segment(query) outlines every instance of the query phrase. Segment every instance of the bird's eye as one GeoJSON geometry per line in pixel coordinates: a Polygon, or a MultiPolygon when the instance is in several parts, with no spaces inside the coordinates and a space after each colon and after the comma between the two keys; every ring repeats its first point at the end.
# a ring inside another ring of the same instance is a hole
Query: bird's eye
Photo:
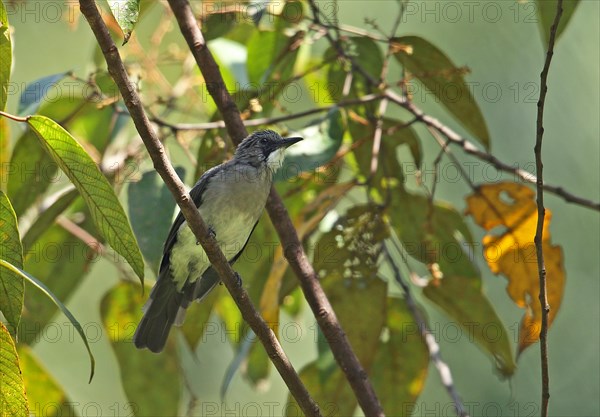
{"type": "Polygon", "coordinates": [[[268,141],[267,138],[264,137],[260,139],[261,144],[267,144],[268,141]]]}

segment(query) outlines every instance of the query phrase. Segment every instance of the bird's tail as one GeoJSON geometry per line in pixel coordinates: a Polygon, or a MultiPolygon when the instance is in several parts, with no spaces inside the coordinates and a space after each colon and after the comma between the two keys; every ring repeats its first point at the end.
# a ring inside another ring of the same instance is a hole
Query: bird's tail
{"type": "Polygon", "coordinates": [[[186,310],[192,300],[196,299],[200,300],[209,293],[212,288],[219,282],[219,277],[211,267],[195,284],[189,284],[179,292],[173,279],[169,275],[169,270],[165,267],[166,277],[161,273],[144,308],[144,314],[133,337],[134,344],[138,349],[146,348],[155,353],[161,352],[164,348],[171,328],[174,324],[178,326],[183,324],[186,310]]]}
{"type": "Polygon", "coordinates": [[[139,324],[133,337],[134,344],[137,348],[141,349],[146,347],[153,352],[157,353],[162,351],[164,347],[171,328],[177,316],[178,311],[182,308],[186,309],[188,302],[184,293],[177,290],[175,282],[169,277],[161,277],[157,281],[144,308],[144,314],[139,324]]]}

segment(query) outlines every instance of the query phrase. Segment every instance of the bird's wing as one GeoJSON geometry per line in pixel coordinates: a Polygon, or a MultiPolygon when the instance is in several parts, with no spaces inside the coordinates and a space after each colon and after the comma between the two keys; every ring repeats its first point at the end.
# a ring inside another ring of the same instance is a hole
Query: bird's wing
{"type": "MultiPolygon", "coordinates": [[[[212,289],[220,280],[219,274],[215,271],[212,265],[202,274],[202,279],[198,279],[195,284],[195,288],[191,297],[191,301],[196,299],[199,301],[203,299],[212,289]]],[[[255,229],[259,221],[257,221],[254,225],[246,241],[241,249],[229,262],[230,265],[233,265],[242,254],[249,241],[251,236],[255,229]]]]}
{"type": "MultiPolygon", "coordinates": [[[[160,267],[160,272],[169,265],[169,258],[170,252],[177,239],[178,232],[180,228],[185,221],[185,219],[181,211],[180,211],[172,225],[164,245],[163,252],[163,256],[160,267]]],[[[202,196],[210,180],[217,172],[217,167],[213,167],[205,172],[190,191],[190,195],[197,208],[202,202],[202,196]]]]}

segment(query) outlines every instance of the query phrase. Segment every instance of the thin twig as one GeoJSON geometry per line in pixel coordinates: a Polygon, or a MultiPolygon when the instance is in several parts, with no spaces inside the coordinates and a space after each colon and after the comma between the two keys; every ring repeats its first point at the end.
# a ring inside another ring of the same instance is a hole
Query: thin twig
{"type": "Polygon", "coordinates": [[[346,53],[343,48],[339,39],[335,40],[329,32],[329,27],[332,25],[324,25],[320,18],[320,11],[318,6],[314,0],[310,0],[309,2],[313,15],[313,22],[317,25],[322,26],[325,30],[324,35],[340,57],[342,57],[351,63],[353,69],[357,70],[372,86],[379,86],[379,80],[377,80],[370,74],[359,64],[346,53]]]}
{"type": "MultiPolygon", "coordinates": [[[[399,95],[391,89],[386,89],[384,93],[388,99],[409,111],[420,121],[425,124],[434,128],[448,138],[452,144],[462,147],[463,151],[493,165],[496,169],[513,174],[515,178],[528,183],[536,184],[537,180],[536,176],[524,170],[508,164],[501,161],[493,155],[481,150],[475,145],[438,120],[425,113],[418,107],[405,97],[399,95]]],[[[596,211],[600,211],[600,203],[572,194],[561,187],[548,184],[543,184],[543,189],[546,191],[556,195],[568,202],[592,209],[596,211]]],[[[354,69],[361,73],[369,84],[374,87],[378,87],[381,82],[370,75],[353,57],[346,54],[341,45],[326,31],[325,36],[337,52],[339,56],[349,61],[354,69]]],[[[314,9],[319,10],[313,0],[310,1],[314,15],[313,20],[315,24],[327,28],[319,19],[314,9]]]]}
{"type": "Polygon", "coordinates": [[[369,178],[373,178],[377,170],[378,164],[381,145],[382,136],[383,132],[383,118],[387,109],[388,99],[382,99],[379,104],[378,113],[373,138],[373,142],[371,156],[369,178]]]}
{"type": "MultiPolygon", "coordinates": [[[[430,213],[429,218],[430,220],[433,213],[433,209],[434,197],[437,189],[438,177],[439,173],[438,167],[442,160],[443,156],[447,153],[449,141],[447,139],[445,142],[440,138],[436,137],[441,148],[438,154],[433,162],[433,178],[430,192],[429,193],[429,197],[430,213]]],[[[436,134],[438,132],[432,131],[436,134]]],[[[423,185],[426,186],[422,180],[423,185]]]]}
{"type": "Polygon", "coordinates": [[[14,121],[19,122],[27,122],[29,118],[25,117],[21,117],[10,114],[3,111],[0,111],[0,116],[2,116],[14,121]]]}
{"type": "MultiPolygon", "coordinates": [[[[500,171],[511,173],[518,179],[527,183],[536,184],[536,176],[529,172],[504,162],[493,155],[482,150],[470,141],[436,119],[426,114],[412,102],[408,102],[390,90],[386,90],[382,95],[370,94],[357,99],[352,99],[328,106],[311,109],[296,113],[287,115],[244,120],[242,123],[247,127],[253,127],[272,124],[296,119],[328,111],[334,108],[347,107],[380,100],[384,97],[406,109],[416,118],[411,123],[419,121],[433,128],[449,139],[451,144],[461,147],[464,152],[490,164],[500,171]]],[[[600,212],[600,203],[575,195],[567,191],[561,186],[544,183],[543,187],[545,191],[555,195],[563,199],[567,202],[582,206],[600,212]]],[[[158,117],[154,117],[150,120],[158,125],[169,128],[175,131],[202,131],[226,127],[223,120],[212,122],[194,124],[178,123],[172,123],[158,117]]]]}
{"type": "MultiPolygon", "coordinates": [[[[348,99],[332,105],[310,109],[292,114],[272,117],[267,117],[244,120],[243,123],[245,127],[253,127],[265,125],[270,125],[285,121],[297,119],[320,113],[329,111],[335,108],[340,108],[363,104],[375,101],[382,99],[385,95],[371,94],[355,99],[348,99]]],[[[225,128],[226,126],[223,120],[212,122],[192,124],[181,123],[177,124],[168,122],[158,117],[154,117],[150,120],[160,126],[169,128],[176,131],[203,131],[213,129],[225,128]]]]}
{"type": "Polygon", "coordinates": [[[124,64],[94,1],[90,0],[80,0],[80,10],[87,20],[105,57],[109,71],[117,85],[137,129],[145,145],[157,171],[175,198],[190,228],[204,249],[211,263],[228,289],[246,321],[258,336],[272,361],[305,414],[313,416],[321,416],[318,406],[310,396],[280,345],[275,335],[251,303],[247,293],[242,286],[237,284],[238,280],[233,270],[206,226],[191,198],[166,157],[165,151],[144,111],[140,98],[128,77],[124,64]]]}
{"type": "MultiPolygon", "coordinates": [[[[387,110],[388,100],[386,99],[382,99],[379,104],[373,140],[370,169],[369,178],[373,178],[377,170],[383,130],[383,119],[387,110]]],[[[383,61],[382,68],[380,74],[380,78],[384,84],[388,74],[389,64],[393,51],[392,43],[389,41],[385,57],[383,61]]],[[[401,20],[402,14],[399,12],[392,26],[389,38],[394,38],[401,20]]]]}
{"type": "MultiPolygon", "coordinates": [[[[383,416],[383,412],[367,374],[362,367],[347,338],[321,286],[317,275],[306,254],[287,211],[278,193],[272,187],[267,203],[267,210],[284,248],[284,253],[292,269],[298,278],[306,299],[316,318],[317,322],[328,342],[333,354],[354,392],[358,402],[365,414],[370,417],[383,416]]],[[[239,143],[247,133],[239,112],[226,88],[218,67],[207,46],[199,29],[192,10],[187,0],[168,0],[178,22],[181,32],[189,46],[208,87],[209,92],[222,115],[228,132],[234,143],[239,143]]]]}
{"type": "MultiPolygon", "coordinates": [[[[407,110],[423,123],[434,128],[449,140],[451,144],[459,146],[466,153],[491,164],[497,169],[501,171],[511,173],[518,179],[527,183],[536,184],[537,180],[535,175],[517,167],[503,162],[493,155],[479,148],[473,143],[456,132],[438,120],[428,115],[411,102],[406,100],[389,89],[385,93],[390,101],[394,102],[407,110]]],[[[544,183],[543,188],[545,191],[556,195],[568,202],[592,209],[596,211],[600,211],[600,203],[581,197],[575,195],[565,190],[560,186],[556,186],[544,183]]]]}
{"type": "Polygon", "coordinates": [[[545,101],[547,93],[547,80],[552,58],[557,29],[563,12],[562,0],[557,0],[556,14],[550,30],[549,42],[544,65],[540,77],[541,81],[540,95],[537,105],[536,138],[534,150],[536,163],[537,187],[537,208],[538,214],[536,232],[534,240],[536,249],[537,263],[539,274],[539,284],[540,288],[539,297],[541,309],[540,349],[542,386],[541,413],[542,417],[547,417],[550,396],[549,387],[548,352],[547,340],[548,318],[550,307],[547,297],[547,281],[543,250],[543,232],[545,216],[544,199],[544,191],[542,153],[542,143],[544,131],[543,122],[545,101]]]}
{"type": "MultiPolygon", "coordinates": [[[[374,34],[372,32],[349,25],[339,24],[337,26],[340,31],[350,33],[348,34],[356,35],[371,39],[375,41],[388,43],[388,39],[385,37],[380,35],[374,34]]],[[[308,27],[313,30],[323,31],[323,35],[327,29],[334,29],[334,25],[332,25],[322,22],[318,24],[313,23],[308,27]]],[[[313,21],[312,17],[305,17],[306,20],[313,21]]]]}
{"type": "MultiPolygon", "coordinates": [[[[441,147],[441,151],[450,158],[459,171],[462,177],[471,189],[473,193],[477,194],[488,206],[491,211],[500,219],[502,220],[503,224],[507,224],[504,214],[500,212],[498,208],[486,195],[481,192],[480,187],[473,182],[468,173],[448,146],[449,140],[444,141],[441,134],[436,130],[430,126],[426,126],[431,134],[441,147]]],[[[513,234],[514,230],[507,230],[504,234],[513,234]]]]}
{"type": "Polygon", "coordinates": [[[412,295],[410,287],[403,279],[399,268],[392,258],[386,244],[384,242],[383,250],[390,266],[392,268],[396,282],[401,286],[404,292],[404,296],[407,306],[417,325],[429,352],[430,358],[438,371],[441,381],[453,402],[458,416],[465,417],[469,416],[465,407],[454,385],[450,367],[442,360],[440,347],[430,329],[417,304],[412,295]]]}
{"type": "Polygon", "coordinates": [[[73,236],[77,238],[81,241],[98,256],[101,256],[113,264],[119,271],[122,278],[135,283],[136,278],[129,268],[126,268],[123,263],[118,261],[119,258],[117,253],[109,247],[105,246],[97,239],[87,231],[63,215],[61,215],[56,218],[55,223],[73,236]]]}

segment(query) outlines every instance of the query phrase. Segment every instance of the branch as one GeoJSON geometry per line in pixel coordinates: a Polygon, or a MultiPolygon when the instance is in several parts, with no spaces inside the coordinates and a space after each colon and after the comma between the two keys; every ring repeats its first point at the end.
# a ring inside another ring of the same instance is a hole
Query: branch
{"type": "MultiPolygon", "coordinates": [[[[364,413],[370,417],[383,416],[383,412],[373,388],[367,376],[351,346],[318,280],[318,276],[309,261],[286,209],[278,193],[272,187],[267,203],[267,209],[273,224],[280,238],[287,259],[298,278],[306,299],[312,310],[320,327],[328,342],[336,360],[349,382],[364,413]]],[[[206,44],[187,0],[168,0],[177,20],[182,34],[186,40],[202,74],[207,84],[208,90],[222,115],[229,134],[235,143],[239,143],[247,134],[245,127],[241,119],[240,114],[226,88],[218,68],[206,44]]]]}
{"type": "Polygon", "coordinates": [[[317,405],[308,393],[281,347],[275,335],[263,320],[250,301],[248,295],[241,285],[237,285],[237,277],[221,251],[216,241],[209,232],[196,207],[167,158],[163,147],[151,126],[135,88],[128,78],[126,70],[117,48],[111,37],[93,0],[80,0],[80,10],[87,20],[105,57],[110,74],[117,85],[136,127],[145,145],[157,171],[175,198],[190,228],[204,249],[211,263],[228,289],[246,321],[264,345],[266,351],[294,397],[306,415],[317,416],[321,415],[317,405]]]}
{"type": "Polygon", "coordinates": [[[381,83],[370,74],[366,70],[344,51],[339,39],[335,40],[329,32],[329,27],[338,28],[334,25],[326,25],[321,21],[319,8],[314,0],[310,0],[309,2],[313,15],[313,22],[325,29],[324,35],[340,57],[342,57],[351,63],[353,69],[357,70],[371,85],[376,87],[381,83]]]}
{"type": "MultiPolygon", "coordinates": [[[[442,123],[438,120],[428,115],[404,97],[400,96],[390,89],[386,89],[384,93],[387,99],[399,105],[407,110],[420,121],[442,133],[453,144],[461,146],[466,153],[472,155],[493,165],[498,170],[511,173],[521,180],[528,183],[536,184],[537,180],[536,176],[526,171],[507,164],[501,161],[493,155],[481,150],[471,142],[464,138],[447,126],[442,123]]],[[[313,22],[325,30],[325,37],[335,49],[339,56],[349,61],[354,69],[364,76],[365,80],[372,86],[376,88],[380,87],[380,81],[371,76],[353,57],[348,55],[340,44],[338,39],[337,42],[329,33],[329,26],[320,21],[318,13],[318,7],[314,0],[310,0],[311,7],[314,13],[313,22]]],[[[600,211],[600,203],[581,197],[575,195],[565,190],[560,186],[556,186],[547,184],[543,184],[543,189],[546,191],[556,195],[568,202],[592,209],[596,211],[600,211]]]]}
{"type": "MultiPolygon", "coordinates": [[[[385,97],[384,95],[370,94],[360,98],[341,101],[338,103],[328,106],[309,109],[296,113],[286,115],[243,120],[244,127],[253,127],[265,125],[270,125],[285,121],[293,120],[328,111],[332,109],[346,107],[363,104],[379,100],[385,97]]],[[[189,124],[184,123],[174,124],[157,117],[154,117],[150,120],[160,126],[166,127],[176,131],[203,131],[213,129],[226,128],[225,120],[221,120],[213,122],[189,124]]]]}
{"type": "Polygon", "coordinates": [[[388,99],[382,99],[379,104],[378,111],[373,139],[369,175],[369,179],[373,178],[376,173],[379,161],[379,157],[381,145],[381,141],[383,132],[383,118],[387,109],[388,99]]]}
{"type": "Polygon", "coordinates": [[[536,164],[537,184],[537,208],[538,214],[536,232],[534,240],[536,249],[537,263],[539,274],[539,284],[540,288],[539,297],[542,312],[540,335],[540,347],[542,382],[542,402],[541,413],[542,417],[547,417],[550,396],[549,387],[548,352],[547,340],[549,305],[547,298],[546,277],[543,249],[543,232],[545,216],[544,199],[543,165],[542,160],[542,143],[544,131],[543,122],[544,108],[547,91],[547,79],[552,58],[557,29],[563,12],[562,0],[557,0],[556,14],[550,30],[549,42],[543,69],[540,75],[541,83],[540,96],[537,105],[536,138],[534,150],[536,164]]]}
{"type": "Polygon", "coordinates": [[[410,287],[403,279],[400,270],[393,260],[389,251],[384,242],[383,250],[393,271],[396,282],[401,286],[404,292],[404,298],[409,309],[417,325],[429,352],[430,358],[438,371],[441,381],[453,402],[457,413],[459,417],[469,417],[466,409],[454,385],[452,375],[449,366],[443,361],[440,351],[440,347],[428,326],[426,321],[411,293],[410,287]]]}
{"type": "MultiPolygon", "coordinates": [[[[536,176],[524,170],[508,164],[500,160],[495,156],[480,149],[476,145],[436,119],[428,115],[411,102],[399,96],[394,92],[390,90],[386,90],[386,94],[389,99],[407,110],[423,123],[435,129],[448,139],[450,143],[461,147],[465,153],[476,157],[481,160],[488,162],[500,171],[511,173],[517,178],[527,183],[536,184],[537,180],[536,176]]],[[[598,211],[600,211],[600,203],[581,197],[575,195],[565,190],[560,186],[556,186],[548,184],[543,184],[543,189],[562,198],[567,202],[572,203],[598,211]]]]}

